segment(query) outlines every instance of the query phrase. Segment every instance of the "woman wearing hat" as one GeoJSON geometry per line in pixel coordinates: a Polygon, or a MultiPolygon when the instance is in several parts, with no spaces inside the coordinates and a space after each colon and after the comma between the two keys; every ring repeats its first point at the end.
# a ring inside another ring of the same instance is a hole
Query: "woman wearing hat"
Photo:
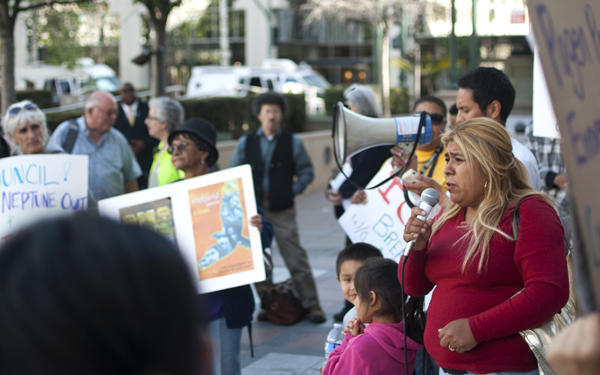
{"type": "MultiPolygon", "coordinates": [[[[213,348],[213,363],[215,375],[241,375],[240,352],[242,328],[251,324],[252,316],[255,307],[253,295],[249,285],[238,287],[205,294],[207,316],[209,323],[209,331],[213,348]]],[[[181,127],[170,134],[168,140],[172,163],[178,169],[184,172],[184,179],[188,179],[209,173],[211,168],[216,162],[219,156],[216,146],[217,133],[213,125],[204,119],[193,118],[186,121],[181,127]]],[[[262,215],[254,215],[250,220],[250,224],[258,228],[261,233],[262,244],[266,247],[270,246],[273,236],[273,231],[271,223],[263,220],[262,215]]]]}

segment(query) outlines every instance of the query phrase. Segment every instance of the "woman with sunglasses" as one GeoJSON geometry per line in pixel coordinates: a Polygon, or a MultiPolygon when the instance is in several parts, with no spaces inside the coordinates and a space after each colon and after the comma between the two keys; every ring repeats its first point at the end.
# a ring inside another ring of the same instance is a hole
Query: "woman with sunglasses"
{"type": "Polygon", "coordinates": [[[12,155],[21,155],[38,154],[46,152],[46,143],[49,137],[45,114],[31,101],[25,100],[10,106],[3,120],[3,126],[4,130],[8,136],[12,151],[12,155]]]}
{"type": "MultiPolygon", "coordinates": [[[[213,348],[213,361],[214,375],[241,375],[240,355],[242,327],[250,325],[255,306],[253,294],[248,284],[240,287],[205,294],[206,307],[209,332],[213,348]]],[[[191,118],[168,136],[169,150],[174,167],[183,171],[185,180],[210,173],[210,168],[214,166],[219,156],[216,146],[217,135],[216,130],[210,122],[199,118],[191,118]]],[[[264,247],[269,247],[273,237],[273,230],[270,222],[264,221],[261,215],[256,215],[250,218],[250,224],[258,229],[261,233],[261,239],[264,247]]],[[[224,246],[229,245],[223,237],[224,246]]],[[[214,255],[218,257],[218,252],[214,250],[214,255]]],[[[235,209],[240,206],[230,208],[235,209]]]]}

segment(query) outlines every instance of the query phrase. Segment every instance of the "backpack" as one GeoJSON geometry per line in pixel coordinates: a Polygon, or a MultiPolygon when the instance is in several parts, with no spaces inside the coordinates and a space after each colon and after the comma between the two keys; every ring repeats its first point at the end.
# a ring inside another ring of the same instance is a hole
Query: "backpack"
{"type": "Polygon", "coordinates": [[[290,279],[277,284],[262,292],[260,297],[262,301],[261,307],[266,311],[266,316],[269,321],[278,325],[291,325],[300,322],[305,318],[306,314],[298,295],[293,286],[292,280],[290,279]]]}

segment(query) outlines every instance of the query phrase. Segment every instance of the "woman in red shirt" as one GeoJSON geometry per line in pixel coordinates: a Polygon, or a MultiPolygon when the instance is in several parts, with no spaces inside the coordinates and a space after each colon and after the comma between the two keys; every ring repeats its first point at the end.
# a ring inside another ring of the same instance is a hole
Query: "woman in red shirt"
{"type": "Polygon", "coordinates": [[[555,209],[555,202],[547,195],[536,191],[529,185],[527,171],[522,163],[513,157],[510,135],[502,125],[490,119],[476,118],[455,126],[453,130],[443,136],[447,163],[444,173],[451,201],[433,220],[429,219],[426,223],[415,217],[423,213],[421,209],[415,207],[405,229],[404,241],[416,240],[404,271],[405,291],[412,296],[424,296],[436,285],[429,308],[425,334],[425,346],[439,366],[454,374],[468,373],[537,374],[537,359],[517,332],[537,326],[550,318],[567,303],[569,291],[563,228],[555,209]],[[513,237],[512,224],[514,206],[525,197],[519,208],[520,220],[518,240],[513,237]]]}

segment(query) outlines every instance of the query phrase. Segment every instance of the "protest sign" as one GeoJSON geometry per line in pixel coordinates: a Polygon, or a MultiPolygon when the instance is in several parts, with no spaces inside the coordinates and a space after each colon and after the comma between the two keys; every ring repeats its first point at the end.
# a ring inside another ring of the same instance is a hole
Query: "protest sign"
{"type": "Polygon", "coordinates": [[[256,203],[250,165],[244,165],[162,186],[99,201],[99,214],[127,223],[140,225],[161,234],[178,245],[198,282],[197,286],[202,293],[206,293],[261,281],[265,280],[265,273],[259,229],[249,225],[249,218],[257,214],[256,203]]]}
{"type": "MultiPolygon", "coordinates": [[[[352,204],[339,219],[339,223],[353,243],[360,242],[366,242],[380,249],[384,257],[399,261],[405,247],[403,236],[406,221],[410,218],[411,208],[406,204],[402,188],[402,181],[397,177],[375,190],[365,190],[367,197],[367,204],[352,204]]],[[[392,174],[392,168],[391,163],[386,163],[368,185],[382,181],[392,174]]],[[[413,202],[419,198],[417,195],[409,192],[410,198],[413,202]]]]}
{"type": "Polygon", "coordinates": [[[21,228],[41,219],[62,215],[87,208],[88,190],[88,155],[48,154],[15,156],[0,159],[0,177],[1,201],[0,224],[0,244],[2,244],[21,228]]]}
{"type": "Polygon", "coordinates": [[[600,189],[600,16],[600,2],[579,0],[529,0],[527,4],[538,47],[541,62],[563,141],[562,146],[563,154],[567,167],[571,207],[580,238],[579,243],[583,245],[589,260],[588,264],[594,283],[596,301],[600,301],[600,200],[598,196],[600,189]]]}

